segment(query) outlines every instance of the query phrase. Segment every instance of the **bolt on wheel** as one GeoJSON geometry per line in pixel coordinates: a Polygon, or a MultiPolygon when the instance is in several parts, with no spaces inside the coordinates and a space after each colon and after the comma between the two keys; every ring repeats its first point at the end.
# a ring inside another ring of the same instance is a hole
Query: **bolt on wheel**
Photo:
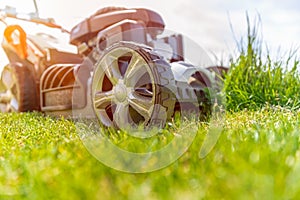
{"type": "Polygon", "coordinates": [[[92,88],[92,100],[94,110],[100,122],[106,126],[110,126],[123,128],[141,125],[145,126],[156,125],[163,126],[166,120],[172,116],[174,108],[175,101],[172,89],[175,85],[174,79],[169,64],[153,53],[150,49],[133,43],[121,42],[107,49],[97,64],[93,75],[92,88]]]}

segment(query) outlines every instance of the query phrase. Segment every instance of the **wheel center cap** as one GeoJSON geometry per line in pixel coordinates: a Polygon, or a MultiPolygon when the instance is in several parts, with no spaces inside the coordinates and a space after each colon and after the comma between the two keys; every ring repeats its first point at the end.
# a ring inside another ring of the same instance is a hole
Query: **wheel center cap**
{"type": "Polygon", "coordinates": [[[126,100],[127,94],[127,90],[126,86],[122,83],[120,83],[116,85],[114,89],[114,93],[117,101],[122,102],[124,102],[126,100]]]}

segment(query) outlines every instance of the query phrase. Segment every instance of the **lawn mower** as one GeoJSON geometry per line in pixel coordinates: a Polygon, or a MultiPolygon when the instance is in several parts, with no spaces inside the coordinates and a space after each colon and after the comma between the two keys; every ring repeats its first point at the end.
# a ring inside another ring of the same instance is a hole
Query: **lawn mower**
{"type": "Polygon", "coordinates": [[[2,112],[15,112],[40,111],[50,115],[70,117],[96,117],[99,122],[105,126],[119,128],[130,125],[142,124],[147,127],[156,124],[163,125],[174,117],[176,112],[195,112],[206,116],[205,106],[209,107],[212,103],[207,90],[213,88],[220,75],[228,70],[222,67],[196,66],[185,59],[183,44],[183,38],[181,34],[164,35],[164,21],[159,14],[151,10],[143,8],[132,8],[110,7],[103,8],[79,23],[69,32],[58,25],[51,19],[42,19],[37,15],[31,14],[25,18],[19,17],[15,9],[7,7],[0,11],[0,19],[6,25],[2,46],[10,62],[2,69],[0,85],[0,108],[2,112]],[[77,47],[76,53],[59,49],[49,43],[58,39],[48,33],[40,32],[34,35],[25,31],[21,25],[10,24],[6,22],[7,17],[39,25],[38,28],[45,26],[69,34],[70,44],[77,47]]]}

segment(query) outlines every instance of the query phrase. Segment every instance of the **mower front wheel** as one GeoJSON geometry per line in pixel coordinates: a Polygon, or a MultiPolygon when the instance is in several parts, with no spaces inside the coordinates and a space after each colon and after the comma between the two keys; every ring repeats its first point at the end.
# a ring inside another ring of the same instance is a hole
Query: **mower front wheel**
{"type": "Polygon", "coordinates": [[[173,74],[170,66],[163,58],[159,56],[150,48],[135,43],[127,42],[120,42],[105,50],[103,55],[95,66],[95,70],[93,74],[92,87],[92,99],[94,111],[100,122],[106,126],[121,128],[132,126],[142,125],[148,127],[153,125],[164,126],[167,119],[170,119],[173,114],[176,99],[174,94],[175,82],[173,74]]]}

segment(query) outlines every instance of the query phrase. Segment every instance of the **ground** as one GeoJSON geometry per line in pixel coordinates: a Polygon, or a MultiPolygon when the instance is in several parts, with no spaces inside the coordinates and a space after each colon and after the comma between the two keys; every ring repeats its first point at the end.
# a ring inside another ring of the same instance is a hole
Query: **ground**
{"type": "Polygon", "coordinates": [[[267,107],[257,111],[249,111],[245,110],[226,114],[226,122],[222,133],[214,149],[203,159],[199,159],[199,150],[206,133],[206,125],[200,126],[196,139],[187,152],[178,160],[168,167],[151,173],[139,174],[133,174],[116,171],[102,164],[87,152],[76,132],[73,122],[63,119],[54,119],[37,113],[7,114],[0,114],[0,199],[7,199],[217,199],[295,199],[300,193],[300,154],[299,143],[300,113],[279,107],[267,107]]]}

